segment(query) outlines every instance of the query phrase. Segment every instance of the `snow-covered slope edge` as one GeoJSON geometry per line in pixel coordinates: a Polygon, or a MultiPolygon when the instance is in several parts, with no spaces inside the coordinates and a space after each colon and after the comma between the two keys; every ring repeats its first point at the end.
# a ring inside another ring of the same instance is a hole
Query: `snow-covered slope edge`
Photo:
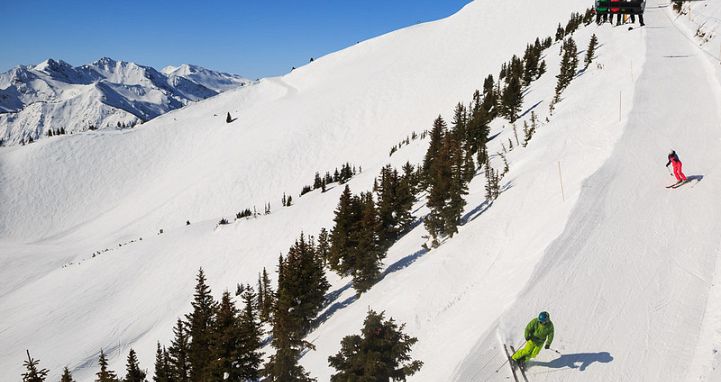
{"type": "Polygon", "coordinates": [[[221,92],[251,83],[242,77],[213,71],[195,66],[183,65],[174,72],[163,74],[150,67],[140,65],[130,62],[116,61],[109,58],[103,58],[90,64],[74,67],[64,62],[50,59],[34,66],[19,66],[0,75],[0,142],[4,145],[32,142],[48,134],[62,131],[66,134],[93,129],[124,128],[133,126],[190,103],[216,95],[221,92]]]}

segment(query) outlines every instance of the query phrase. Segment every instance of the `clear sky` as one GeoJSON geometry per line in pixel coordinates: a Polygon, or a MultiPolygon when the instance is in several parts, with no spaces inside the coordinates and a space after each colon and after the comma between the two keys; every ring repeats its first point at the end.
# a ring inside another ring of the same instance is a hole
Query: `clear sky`
{"type": "Polygon", "coordinates": [[[48,58],[61,59],[75,66],[94,61],[105,56],[159,68],[187,63],[255,78],[287,73],[292,66],[304,65],[311,57],[317,57],[399,28],[448,16],[454,13],[471,0],[181,0],[174,1],[147,0],[0,0],[2,44],[0,48],[0,73],[20,64],[36,64],[48,58]]]}

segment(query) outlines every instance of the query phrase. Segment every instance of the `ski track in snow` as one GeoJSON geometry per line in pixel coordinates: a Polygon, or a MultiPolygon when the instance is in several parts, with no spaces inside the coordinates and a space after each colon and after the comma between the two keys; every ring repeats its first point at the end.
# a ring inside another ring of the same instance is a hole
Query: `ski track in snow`
{"type": "MultiPolygon", "coordinates": [[[[549,309],[556,327],[554,346],[564,352],[560,357],[546,350],[529,372],[534,381],[673,381],[696,380],[710,369],[690,373],[719,254],[721,203],[707,203],[721,191],[721,180],[706,176],[721,162],[719,143],[721,138],[718,95],[714,88],[716,82],[705,58],[673,26],[662,10],[651,10],[646,13],[647,23],[658,27],[644,30],[647,45],[646,60],[635,90],[636,96],[621,139],[602,168],[587,180],[564,232],[548,249],[516,303],[504,314],[503,321],[509,322],[513,339],[522,336],[523,326],[539,309],[549,309]],[[659,165],[671,147],[682,153],[687,175],[704,177],[698,187],[667,192],[663,188],[664,174],[659,165]],[[668,60],[667,56],[685,56],[685,61],[668,60]],[[694,100],[691,106],[678,106],[681,100],[694,100]]],[[[468,361],[455,380],[494,380],[468,361]]],[[[468,358],[484,359],[483,349],[496,345],[496,339],[488,335],[468,358]]]]}

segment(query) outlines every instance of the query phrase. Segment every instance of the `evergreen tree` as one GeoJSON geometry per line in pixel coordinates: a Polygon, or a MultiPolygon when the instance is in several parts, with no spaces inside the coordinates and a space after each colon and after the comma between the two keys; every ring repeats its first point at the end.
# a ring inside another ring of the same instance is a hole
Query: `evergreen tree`
{"type": "Polygon", "coordinates": [[[564,29],[559,22],[557,29],[555,37],[555,41],[561,41],[565,37],[565,33],[564,29]]]}
{"type": "Polygon", "coordinates": [[[233,121],[229,112],[228,111],[226,119],[226,123],[231,123],[233,121]]]}
{"type": "Polygon", "coordinates": [[[326,228],[322,228],[318,236],[318,244],[317,249],[318,255],[323,261],[324,266],[326,265],[330,255],[330,236],[326,228]]]}
{"type": "Polygon", "coordinates": [[[191,380],[190,374],[191,370],[191,366],[189,358],[189,341],[185,326],[182,320],[178,319],[175,327],[173,330],[175,337],[168,351],[168,359],[170,366],[172,377],[168,379],[175,382],[190,382],[191,380]]]}
{"type": "Polygon", "coordinates": [[[237,362],[238,376],[240,381],[254,381],[259,379],[260,375],[260,367],[262,363],[261,341],[261,337],[263,333],[258,318],[258,312],[255,308],[254,301],[256,297],[252,288],[248,288],[243,295],[244,308],[240,314],[239,319],[239,332],[241,340],[241,350],[237,362]]]}
{"type": "Polygon", "coordinates": [[[357,293],[360,294],[370,289],[380,275],[381,261],[386,252],[381,247],[376,232],[378,222],[373,199],[371,192],[360,196],[360,202],[362,206],[361,218],[357,228],[354,232],[356,245],[356,258],[355,262],[356,266],[353,272],[353,286],[357,293]]]}
{"type": "Polygon", "coordinates": [[[276,350],[275,354],[270,357],[264,369],[268,381],[281,382],[307,382],[314,381],[298,362],[301,352],[305,346],[302,340],[300,320],[293,314],[298,302],[292,289],[298,276],[291,275],[291,264],[285,261],[281,256],[279,260],[278,273],[278,289],[276,302],[274,306],[273,319],[272,340],[271,344],[276,350]]]}
{"type": "MultiPolygon", "coordinates": [[[[389,164],[381,169],[381,174],[376,180],[376,185],[375,189],[378,200],[377,205],[377,224],[378,242],[384,248],[388,248],[398,238],[399,226],[395,213],[396,194],[399,180],[397,174],[393,172],[393,169],[389,164]]],[[[365,215],[362,219],[369,219],[365,215]]]]}
{"type": "MultiPolygon", "coordinates": [[[[237,364],[239,358],[242,351],[242,347],[238,315],[238,311],[233,302],[229,293],[226,290],[222,295],[220,303],[215,306],[215,317],[212,328],[212,339],[210,348],[211,360],[207,370],[209,378],[214,381],[218,381],[227,379],[233,381],[240,381],[238,373],[239,368],[237,364]]],[[[247,293],[248,287],[244,287],[244,293],[247,293]]]]}
{"type": "Polygon", "coordinates": [[[421,369],[423,362],[411,358],[410,353],[412,346],[417,342],[417,338],[409,336],[403,332],[404,324],[399,327],[393,319],[385,320],[383,311],[379,314],[371,310],[365,320],[361,335],[352,335],[344,337],[341,342],[341,350],[334,356],[328,357],[329,365],[338,371],[330,377],[332,382],[358,381],[405,381],[407,377],[412,375],[421,369]]]}
{"type": "Polygon", "coordinates": [[[274,300],[274,294],[268,274],[264,266],[262,273],[262,290],[259,291],[259,295],[262,295],[262,304],[259,304],[259,314],[261,322],[269,322],[271,317],[274,300]]]}
{"type": "Polygon", "coordinates": [[[62,374],[60,382],[75,382],[68,368],[66,367],[64,367],[63,374],[62,374]]]}
{"type": "Polygon", "coordinates": [[[539,78],[544,74],[546,73],[547,69],[546,63],[544,59],[540,64],[538,69],[538,73],[537,78],[539,78]]]}
{"type": "Polygon", "coordinates": [[[596,48],[597,48],[598,44],[598,40],[595,34],[593,34],[590,40],[589,44],[584,61],[586,69],[589,66],[593,60],[596,48]]]}
{"type": "Polygon", "coordinates": [[[457,228],[460,223],[460,217],[466,204],[464,197],[468,193],[465,168],[466,164],[464,152],[461,146],[461,142],[453,135],[449,135],[446,141],[447,148],[449,155],[449,163],[451,175],[449,185],[446,205],[442,210],[443,219],[444,223],[443,232],[451,237],[458,232],[457,228]]]}
{"type": "Polygon", "coordinates": [[[316,189],[321,188],[322,184],[322,180],[319,172],[316,172],[315,175],[314,180],[313,189],[316,189]]]}
{"type": "Polygon", "coordinates": [[[483,101],[481,105],[484,110],[490,115],[490,119],[494,119],[497,114],[496,111],[496,107],[498,103],[498,94],[495,89],[495,85],[493,76],[489,75],[484,81],[483,90],[483,101]]]}
{"type": "Polygon", "coordinates": [[[155,372],[153,378],[153,382],[170,382],[176,380],[172,376],[172,372],[167,353],[163,347],[162,349],[159,341],[157,344],[155,363],[155,372]]]}
{"type": "Polygon", "coordinates": [[[210,360],[210,354],[209,349],[211,338],[211,329],[213,318],[215,303],[212,297],[210,288],[207,284],[203,269],[201,267],[196,278],[197,282],[195,289],[194,298],[192,304],[193,311],[189,314],[185,316],[188,324],[188,333],[190,340],[188,351],[188,358],[191,368],[191,379],[195,382],[200,382],[209,380],[207,370],[210,360]]]}
{"type": "Polygon", "coordinates": [[[102,349],[101,350],[99,360],[100,371],[96,375],[96,382],[117,382],[118,379],[114,371],[108,369],[108,362],[102,349]]]}
{"type": "Polygon", "coordinates": [[[43,368],[39,370],[39,360],[32,359],[28,350],[26,350],[28,360],[23,362],[23,366],[26,370],[26,372],[22,374],[22,382],[43,382],[47,377],[49,370],[43,368]]]}
{"type": "Polygon", "coordinates": [[[282,296],[289,297],[291,304],[288,308],[294,325],[291,333],[301,338],[310,330],[312,320],[320,311],[325,299],[325,294],[330,286],[325,276],[322,265],[322,260],[317,256],[312,238],[308,241],[302,233],[300,237],[290,249],[282,267],[282,277],[279,276],[278,292],[278,301],[282,296]]]}
{"type": "Polygon", "coordinates": [[[346,276],[352,267],[352,258],[353,244],[349,238],[354,229],[355,222],[358,216],[357,207],[349,187],[347,185],[340,197],[339,203],[335,212],[334,227],[331,232],[330,243],[331,243],[329,261],[330,268],[346,276]]]}
{"type": "Polygon", "coordinates": [[[139,366],[139,362],[135,351],[131,348],[128,355],[126,367],[126,375],[123,382],[143,382],[147,381],[145,371],[141,370],[139,366]]]}
{"type": "MultiPolygon", "coordinates": [[[[439,136],[439,146],[436,153],[427,161],[429,166],[427,170],[426,180],[429,190],[427,200],[427,205],[431,211],[424,220],[424,224],[433,239],[433,245],[437,247],[437,239],[443,232],[444,225],[442,212],[446,202],[449,188],[451,175],[450,166],[450,156],[449,147],[447,143],[445,128],[445,124],[441,118],[439,125],[443,127],[439,136]]],[[[430,147],[426,157],[428,158],[432,147],[430,147]]]]}
{"type": "Polygon", "coordinates": [[[440,114],[434,122],[433,127],[430,133],[430,142],[423,162],[424,178],[423,182],[427,187],[433,162],[438,157],[440,150],[441,152],[443,138],[447,131],[447,126],[440,114]]]}
{"type": "Polygon", "coordinates": [[[394,168],[394,176],[399,179],[395,193],[394,212],[399,234],[410,228],[414,218],[412,214],[413,205],[416,201],[414,187],[413,165],[412,167],[409,162],[406,165],[411,167],[404,167],[404,173],[401,177],[394,168]]]}
{"type": "Polygon", "coordinates": [[[560,96],[563,91],[568,86],[575,76],[578,64],[577,51],[577,47],[574,40],[570,37],[564,42],[563,49],[564,52],[562,58],[560,72],[557,76],[557,83],[555,96],[552,104],[560,101],[560,96]]]}
{"type": "Polygon", "coordinates": [[[504,115],[511,123],[515,122],[522,107],[523,98],[522,87],[519,77],[514,76],[510,78],[508,85],[504,90],[502,97],[502,104],[504,115]]]}

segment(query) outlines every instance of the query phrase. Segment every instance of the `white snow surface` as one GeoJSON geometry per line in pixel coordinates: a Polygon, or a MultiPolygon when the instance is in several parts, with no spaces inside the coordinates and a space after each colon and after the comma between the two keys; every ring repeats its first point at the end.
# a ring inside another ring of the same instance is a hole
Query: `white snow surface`
{"type": "Polygon", "coordinates": [[[130,127],[186,105],[250,83],[250,81],[239,76],[213,71],[196,66],[182,65],[177,71],[166,75],[152,68],[130,62],[118,61],[106,57],[90,64],[74,67],[65,62],[49,59],[35,66],[20,66],[0,74],[0,138],[5,146],[43,138],[49,130],[65,129],[66,134],[85,131],[91,127],[101,129],[130,127]]]}
{"type": "MultiPolygon", "coordinates": [[[[439,112],[449,121],[454,103],[467,102],[488,73],[496,76],[500,65],[536,38],[555,34],[557,22],[565,23],[571,11],[582,11],[589,2],[574,0],[474,1],[449,18],[400,30],[323,57],[283,77],[271,78],[158,117],[134,130],[88,132],[43,140],[32,145],[0,148],[0,366],[0,380],[18,380],[26,348],[57,378],[66,364],[79,382],[93,380],[101,347],[122,376],[128,348],[137,350],[143,367],[152,371],[156,340],[168,345],[174,320],[189,310],[196,270],[202,265],[216,296],[240,282],[254,283],[263,266],[273,273],[279,252],[285,252],[302,231],[314,235],[323,227],[330,228],[341,187],[294,197],[316,172],[330,170],[347,161],[364,169],[348,183],[354,192],[369,190],[382,165],[421,162],[428,141],[413,141],[389,158],[389,149],[412,132],[428,129],[439,112]],[[271,201],[272,214],[217,227],[218,219],[271,201]],[[279,208],[282,192],[293,194],[295,206],[279,208]],[[239,119],[225,124],[227,111],[239,119]]],[[[430,252],[422,249],[426,233],[422,224],[403,237],[387,254],[384,279],[356,300],[347,280],[329,273],[334,297],[321,325],[306,338],[317,346],[300,361],[318,381],[327,381],[333,372],[326,359],[339,350],[341,337],[358,331],[369,307],[406,324],[406,333],[419,338],[412,355],[426,364],[410,381],[506,381],[511,376],[500,349],[501,342],[519,346],[526,323],[541,310],[549,311],[556,327],[555,352],[544,350],[527,371],[532,381],[713,381],[719,378],[721,331],[721,226],[719,198],[721,67],[704,52],[690,17],[676,18],[666,3],[650,1],[646,13],[647,28],[633,28],[590,25],[573,34],[582,56],[593,32],[601,42],[594,63],[570,84],[552,116],[547,112],[559,69],[558,42],[545,52],[549,72],[527,89],[524,108],[536,111],[542,123],[528,147],[519,147],[507,121],[494,121],[489,152],[500,152],[511,140],[516,147],[507,154],[510,170],[503,182],[505,192],[492,204],[485,203],[483,174],[472,181],[460,233],[430,252]],[[674,181],[663,168],[669,149],[676,149],[692,182],[674,191],[663,188],[674,181]]],[[[427,212],[421,199],[414,210],[418,218],[427,212]]],[[[502,167],[500,157],[492,155],[492,165],[502,167]]],[[[708,15],[721,18],[718,6],[708,15]]]]}

